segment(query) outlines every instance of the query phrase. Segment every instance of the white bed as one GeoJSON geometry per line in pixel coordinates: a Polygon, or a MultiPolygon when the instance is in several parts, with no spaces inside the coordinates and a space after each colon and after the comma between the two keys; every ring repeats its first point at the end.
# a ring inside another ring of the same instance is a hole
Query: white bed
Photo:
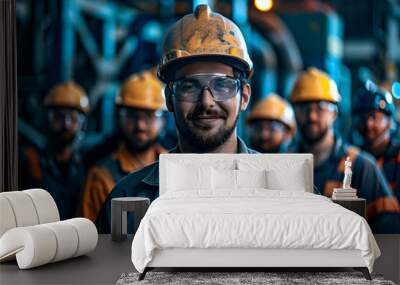
{"type": "Polygon", "coordinates": [[[372,271],[374,260],[381,254],[365,219],[322,196],[313,194],[313,169],[312,156],[308,154],[259,154],[255,155],[235,154],[166,154],[160,156],[160,197],[151,204],[136,233],[132,245],[132,262],[143,278],[145,273],[152,268],[213,267],[256,268],[285,267],[351,267],[361,269],[367,279],[372,271]]]}

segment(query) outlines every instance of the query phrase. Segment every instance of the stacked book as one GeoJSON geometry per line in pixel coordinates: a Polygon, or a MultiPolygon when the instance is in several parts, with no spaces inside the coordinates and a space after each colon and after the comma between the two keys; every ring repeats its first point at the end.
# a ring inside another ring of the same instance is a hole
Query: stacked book
{"type": "Polygon", "coordinates": [[[346,200],[357,199],[357,190],[352,188],[347,189],[339,188],[334,188],[333,194],[332,195],[332,199],[339,200],[346,200]]]}

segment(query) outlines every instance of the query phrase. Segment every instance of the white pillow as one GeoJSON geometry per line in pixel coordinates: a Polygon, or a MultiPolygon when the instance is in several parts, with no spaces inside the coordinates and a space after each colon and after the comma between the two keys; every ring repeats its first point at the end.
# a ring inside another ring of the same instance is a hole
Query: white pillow
{"type": "Polygon", "coordinates": [[[237,170],[221,169],[217,169],[213,168],[212,171],[212,186],[214,190],[228,190],[232,191],[237,190],[243,188],[267,188],[266,175],[266,170],[237,170]]]}
{"type": "Polygon", "coordinates": [[[220,169],[212,168],[212,188],[215,190],[221,189],[228,190],[236,190],[237,187],[236,170],[228,169],[220,169]]]}
{"type": "Polygon", "coordinates": [[[167,189],[170,191],[181,191],[197,189],[212,189],[211,178],[211,167],[205,166],[182,165],[173,163],[169,163],[168,168],[167,189]]]}
{"type": "Polygon", "coordinates": [[[267,186],[268,189],[279,190],[295,191],[299,191],[306,192],[307,186],[307,182],[306,173],[304,170],[304,163],[300,163],[302,164],[295,165],[289,172],[279,171],[276,169],[271,169],[267,170],[266,174],[267,186]]]}
{"type": "Polygon", "coordinates": [[[239,189],[242,188],[267,188],[267,181],[266,170],[264,169],[262,170],[236,170],[237,180],[237,186],[239,189]]]}

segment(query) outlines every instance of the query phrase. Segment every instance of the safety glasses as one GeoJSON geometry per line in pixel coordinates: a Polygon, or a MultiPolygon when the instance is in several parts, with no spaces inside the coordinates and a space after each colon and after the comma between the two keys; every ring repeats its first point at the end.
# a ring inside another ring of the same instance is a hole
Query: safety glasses
{"type": "Polygon", "coordinates": [[[311,113],[309,112],[314,111],[319,115],[320,115],[326,112],[330,112],[337,111],[337,107],[335,104],[328,102],[324,101],[321,101],[317,102],[311,102],[295,104],[294,109],[296,113],[301,115],[311,113]]]}
{"type": "Polygon", "coordinates": [[[83,114],[76,110],[61,110],[53,109],[48,111],[48,120],[57,123],[62,123],[64,122],[69,125],[81,124],[85,121],[85,116],[83,114]]]}
{"type": "Polygon", "coordinates": [[[147,125],[153,123],[162,117],[162,112],[158,110],[157,111],[153,111],[149,110],[149,111],[145,110],[141,110],[125,108],[121,108],[119,112],[120,118],[128,122],[133,123],[134,123],[140,120],[144,121],[147,125]]]}
{"type": "Polygon", "coordinates": [[[381,125],[383,126],[389,123],[390,117],[384,113],[379,111],[374,111],[376,110],[372,111],[371,112],[358,114],[356,117],[358,119],[354,120],[358,123],[358,125],[362,126],[366,125],[370,120],[375,125],[381,125]]]}
{"type": "Polygon", "coordinates": [[[286,130],[286,126],[282,123],[277,121],[255,121],[251,126],[251,130],[254,132],[263,132],[264,130],[268,131],[272,133],[277,132],[282,132],[286,130]]]}
{"type": "Polygon", "coordinates": [[[169,83],[169,87],[175,97],[178,101],[191,102],[198,102],[201,98],[204,89],[207,89],[212,95],[214,100],[219,102],[227,100],[236,96],[240,88],[241,84],[240,79],[231,77],[224,74],[198,74],[189,76],[173,81],[169,83]]]}

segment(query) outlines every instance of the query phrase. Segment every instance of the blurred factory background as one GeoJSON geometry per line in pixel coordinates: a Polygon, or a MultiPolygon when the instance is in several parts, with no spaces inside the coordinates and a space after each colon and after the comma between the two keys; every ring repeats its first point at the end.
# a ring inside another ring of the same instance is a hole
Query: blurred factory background
{"type": "MultiPolygon", "coordinates": [[[[156,66],[160,57],[160,48],[163,36],[170,25],[183,15],[191,12],[198,4],[207,3],[216,11],[232,19],[243,30],[255,67],[254,75],[251,80],[252,90],[252,105],[271,92],[287,97],[299,72],[311,66],[317,67],[327,72],[337,83],[342,97],[339,119],[336,127],[345,138],[349,138],[351,131],[351,109],[354,92],[369,79],[391,90],[399,111],[400,94],[399,88],[400,48],[400,2],[396,0],[254,0],[183,1],[165,0],[148,0],[144,1],[130,0],[57,0],[17,0],[18,93],[20,145],[32,144],[40,148],[45,148],[44,128],[45,115],[43,100],[51,87],[58,83],[72,79],[84,88],[90,99],[90,111],[85,131],[81,141],[83,150],[103,147],[105,155],[112,151],[112,137],[116,128],[115,111],[115,97],[122,82],[133,73],[156,66]]],[[[163,115],[166,120],[160,139],[162,145],[168,149],[175,144],[175,128],[172,117],[166,110],[163,115]]],[[[248,140],[243,117],[239,125],[239,135],[248,140]]]]}

